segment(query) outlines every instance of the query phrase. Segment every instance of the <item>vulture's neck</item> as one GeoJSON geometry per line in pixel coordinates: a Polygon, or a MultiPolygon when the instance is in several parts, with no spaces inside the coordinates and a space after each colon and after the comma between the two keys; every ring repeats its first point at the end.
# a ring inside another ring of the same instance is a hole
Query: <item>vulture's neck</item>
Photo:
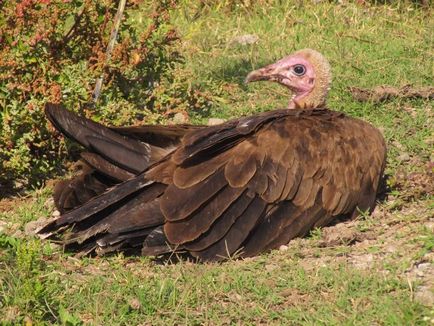
{"type": "Polygon", "coordinates": [[[295,109],[299,108],[306,109],[313,109],[321,107],[324,107],[329,89],[329,81],[324,81],[319,78],[316,83],[314,88],[309,92],[298,94],[293,95],[288,104],[288,109],[295,109]]]}

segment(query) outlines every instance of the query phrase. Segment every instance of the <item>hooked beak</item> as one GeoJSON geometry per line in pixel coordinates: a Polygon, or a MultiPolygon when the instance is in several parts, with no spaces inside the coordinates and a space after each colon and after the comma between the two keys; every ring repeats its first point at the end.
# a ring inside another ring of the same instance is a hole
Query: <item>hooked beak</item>
{"type": "Polygon", "coordinates": [[[285,78],[286,77],[281,74],[281,67],[275,63],[274,63],[253,71],[248,74],[245,80],[245,83],[247,83],[259,81],[275,81],[279,82],[285,78]]]}
{"type": "Polygon", "coordinates": [[[248,74],[245,80],[245,83],[247,83],[259,81],[263,81],[270,80],[274,77],[276,77],[275,72],[276,69],[270,65],[253,71],[248,74]]]}

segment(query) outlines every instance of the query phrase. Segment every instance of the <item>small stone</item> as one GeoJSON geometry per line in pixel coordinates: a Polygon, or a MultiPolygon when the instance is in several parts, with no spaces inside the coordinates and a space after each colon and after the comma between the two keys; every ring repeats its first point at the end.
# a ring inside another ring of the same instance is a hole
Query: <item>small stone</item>
{"type": "Polygon", "coordinates": [[[240,294],[236,293],[234,293],[233,296],[237,301],[241,301],[242,300],[242,296],[240,294]]]}
{"type": "Polygon", "coordinates": [[[54,205],[54,199],[55,198],[51,197],[47,199],[44,204],[48,207],[49,206],[54,205]]]}
{"type": "Polygon", "coordinates": [[[282,245],[279,247],[279,251],[286,251],[290,248],[286,245],[282,245]]]}
{"type": "Polygon", "coordinates": [[[210,118],[208,121],[207,125],[210,126],[218,125],[223,123],[227,120],[224,119],[216,118],[210,118]]]}
{"type": "Polygon", "coordinates": [[[24,233],[28,236],[33,236],[35,234],[35,230],[37,226],[36,225],[36,221],[31,221],[26,224],[25,223],[24,229],[24,233]]]}
{"type": "Polygon", "coordinates": [[[433,266],[431,263],[427,262],[423,263],[421,263],[417,265],[416,270],[416,275],[421,277],[424,276],[425,272],[430,270],[433,266]]]}
{"type": "Polygon", "coordinates": [[[433,135],[429,137],[424,140],[424,143],[430,146],[434,145],[434,135],[433,135]]]}
{"type": "Polygon", "coordinates": [[[415,301],[416,301],[423,305],[430,307],[434,306],[434,291],[427,286],[422,286],[418,288],[417,288],[415,292],[414,297],[415,301]]]}
{"type": "Polygon", "coordinates": [[[430,230],[430,231],[434,232],[434,221],[430,221],[432,220],[429,221],[425,223],[424,222],[424,226],[430,230]]]}
{"type": "Polygon", "coordinates": [[[421,263],[417,265],[417,268],[423,270],[430,269],[432,267],[431,263],[427,262],[423,262],[425,263],[421,263]]]}
{"type": "Polygon", "coordinates": [[[403,148],[404,150],[404,146],[399,142],[395,140],[396,141],[392,141],[392,145],[398,149],[402,150],[403,148]]]}
{"type": "Polygon", "coordinates": [[[16,230],[12,235],[12,237],[17,238],[22,238],[24,237],[24,233],[20,230],[16,230]]]}
{"type": "Polygon", "coordinates": [[[52,217],[59,217],[61,215],[60,212],[61,211],[56,210],[54,212],[53,210],[52,217]]]}
{"type": "Polygon", "coordinates": [[[397,252],[397,248],[396,245],[390,244],[391,245],[387,245],[385,248],[385,251],[390,253],[394,253],[397,252]]]}
{"type": "Polygon", "coordinates": [[[275,265],[271,264],[267,264],[266,266],[265,264],[265,269],[269,272],[270,272],[276,269],[278,267],[275,265]]]}
{"type": "Polygon", "coordinates": [[[323,247],[328,247],[344,245],[349,245],[353,244],[357,241],[360,241],[360,236],[359,234],[352,224],[346,223],[343,223],[333,226],[322,229],[322,238],[319,244],[323,247]]]}
{"type": "Polygon", "coordinates": [[[404,152],[400,154],[397,158],[400,162],[406,162],[410,161],[410,155],[406,152],[404,152]]]}
{"type": "Polygon", "coordinates": [[[176,124],[183,124],[188,122],[188,117],[186,113],[179,112],[177,113],[176,113],[172,119],[172,121],[176,124]]]}
{"type": "Polygon", "coordinates": [[[41,227],[47,223],[47,219],[43,217],[42,217],[37,220],[28,222],[24,227],[24,234],[28,236],[34,236],[41,227]]]}
{"type": "Polygon", "coordinates": [[[16,180],[15,182],[14,180],[14,188],[20,189],[24,187],[25,185],[25,183],[21,181],[16,180]]]}
{"type": "Polygon", "coordinates": [[[61,245],[51,242],[49,244],[51,250],[55,251],[56,250],[57,250],[62,247],[61,245]]]}
{"type": "Polygon", "coordinates": [[[2,232],[3,234],[6,229],[7,227],[7,222],[0,220],[0,235],[2,232]]]}
{"type": "Polygon", "coordinates": [[[135,310],[139,310],[141,308],[141,304],[139,300],[137,298],[133,298],[129,300],[129,304],[132,309],[135,310]]]}
{"type": "Polygon", "coordinates": [[[231,39],[230,44],[237,44],[245,46],[245,45],[249,45],[254,44],[258,42],[259,38],[257,35],[251,34],[247,34],[243,35],[237,36],[231,39]]]}
{"type": "Polygon", "coordinates": [[[242,298],[240,294],[234,292],[230,292],[226,294],[228,300],[232,302],[238,302],[242,300],[242,298]]]}
{"type": "Polygon", "coordinates": [[[366,254],[366,255],[353,256],[351,259],[352,262],[355,267],[361,269],[366,269],[370,268],[374,261],[374,255],[370,254],[366,254]]]}

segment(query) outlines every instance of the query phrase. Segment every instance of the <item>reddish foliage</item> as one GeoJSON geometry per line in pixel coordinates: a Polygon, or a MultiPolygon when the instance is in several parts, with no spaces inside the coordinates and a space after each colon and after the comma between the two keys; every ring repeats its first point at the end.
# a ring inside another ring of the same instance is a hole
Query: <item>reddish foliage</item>
{"type": "Polygon", "coordinates": [[[0,105],[2,124],[0,131],[0,183],[17,178],[28,180],[42,177],[54,168],[65,149],[52,134],[43,114],[44,102],[63,102],[77,111],[77,103],[84,105],[90,102],[95,80],[105,72],[103,93],[98,106],[90,112],[102,120],[111,118],[112,122],[134,122],[136,118],[144,118],[138,111],[159,109],[173,111],[173,105],[180,102],[199,103],[198,95],[189,89],[177,88],[168,95],[163,105],[159,98],[167,89],[162,89],[163,82],[172,83],[171,68],[183,59],[176,49],[178,35],[169,23],[170,13],[177,1],[169,0],[158,1],[153,8],[147,8],[142,0],[129,1],[121,26],[118,40],[109,63],[106,62],[106,50],[116,11],[116,1],[72,0],[13,0],[0,3],[0,105]],[[138,14],[148,18],[148,25],[141,29],[129,20],[130,14],[138,14]],[[104,108],[120,102],[124,105],[118,110],[104,108]]]}

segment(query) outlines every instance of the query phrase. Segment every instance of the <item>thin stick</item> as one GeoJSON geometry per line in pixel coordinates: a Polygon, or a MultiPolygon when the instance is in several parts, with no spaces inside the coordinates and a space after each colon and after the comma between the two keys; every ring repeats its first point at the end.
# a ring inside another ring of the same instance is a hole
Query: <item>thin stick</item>
{"type": "MultiPolygon", "coordinates": [[[[110,39],[106,51],[106,59],[105,66],[110,61],[111,57],[111,53],[115,45],[119,28],[126,2],[126,0],[120,0],[117,11],[114,21],[114,25],[112,29],[110,39]]],[[[97,102],[101,92],[103,81],[104,75],[104,71],[96,82],[95,88],[92,96],[93,102],[94,106],[97,102]]]]}

